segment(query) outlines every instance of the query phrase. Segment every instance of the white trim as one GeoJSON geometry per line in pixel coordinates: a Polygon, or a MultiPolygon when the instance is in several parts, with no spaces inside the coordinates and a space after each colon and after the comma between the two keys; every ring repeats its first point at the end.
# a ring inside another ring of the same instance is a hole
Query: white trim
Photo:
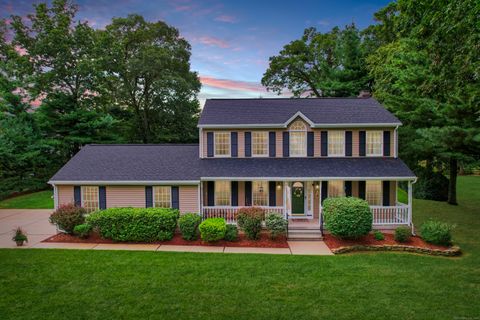
{"type": "Polygon", "coordinates": [[[397,158],[398,158],[398,128],[400,126],[397,126],[396,128],[395,126],[394,133],[394,157],[397,158]]]}
{"type": "Polygon", "coordinates": [[[384,142],[383,131],[381,130],[366,130],[365,141],[365,157],[382,157],[383,155],[384,142]],[[380,132],[380,138],[381,144],[380,153],[378,154],[368,154],[368,134],[373,132],[380,132]]]}
{"type": "Polygon", "coordinates": [[[262,180],[277,181],[312,181],[321,180],[319,181],[336,180],[361,181],[366,180],[390,180],[405,181],[416,180],[416,177],[412,176],[410,177],[202,177],[200,181],[230,180],[239,181],[262,180]]]}
{"type": "MultiPolygon", "coordinates": [[[[326,123],[315,123],[310,126],[313,128],[372,128],[397,127],[403,125],[400,123],[340,123],[336,124],[326,123]]],[[[219,124],[199,125],[196,127],[206,129],[222,129],[245,128],[285,128],[289,126],[284,124],[286,123],[281,123],[277,124],[219,124]]]]}
{"type": "Polygon", "coordinates": [[[57,209],[59,204],[58,199],[58,187],[55,185],[53,185],[53,191],[54,195],[53,193],[54,201],[54,209],[57,209]]]}
{"type": "Polygon", "coordinates": [[[201,128],[199,128],[199,157],[202,158],[203,158],[203,129],[201,128]]]}
{"type": "MultiPolygon", "coordinates": [[[[213,158],[230,158],[231,156],[232,151],[231,142],[231,131],[214,131],[213,142],[213,158]],[[216,152],[216,135],[222,133],[228,133],[228,137],[229,143],[228,141],[229,149],[229,154],[227,155],[217,155],[216,152]]],[[[238,141],[237,142],[238,144],[238,141]]]]}
{"type": "MultiPolygon", "coordinates": [[[[203,195],[202,183],[199,183],[197,187],[198,193],[198,206],[199,214],[203,213],[202,212],[202,193],[203,195]]],[[[180,189],[179,191],[179,199],[180,197],[180,189]]]]}
{"type": "Polygon", "coordinates": [[[71,180],[59,181],[55,180],[51,180],[47,182],[52,185],[141,185],[145,186],[162,185],[195,185],[199,184],[200,180],[183,180],[185,181],[180,180],[146,181],[140,181],[136,180],[128,181],[107,181],[95,180],[87,181],[71,180]]]}
{"type": "Polygon", "coordinates": [[[287,126],[298,117],[299,117],[309,124],[310,127],[313,127],[314,125],[314,123],[300,111],[297,111],[292,117],[287,120],[284,124],[285,127],[289,127],[287,126]]]}

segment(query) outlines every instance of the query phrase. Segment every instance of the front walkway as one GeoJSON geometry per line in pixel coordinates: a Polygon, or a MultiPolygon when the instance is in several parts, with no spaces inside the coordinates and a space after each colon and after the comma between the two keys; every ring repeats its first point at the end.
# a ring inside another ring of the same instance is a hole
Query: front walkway
{"type": "Polygon", "coordinates": [[[47,209],[2,209],[0,212],[0,248],[17,248],[16,244],[11,240],[12,236],[12,230],[19,226],[22,227],[27,234],[29,242],[20,248],[84,249],[103,250],[131,250],[154,251],[187,252],[241,253],[311,255],[331,255],[333,254],[323,241],[288,241],[289,248],[268,248],[234,247],[198,246],[190,246],[147,244],[120,244],[72,243],[62,243],[40,242],[43,240],[57,233],[56,227],[49,223],[48,218],[53,210],[47,209]]]}

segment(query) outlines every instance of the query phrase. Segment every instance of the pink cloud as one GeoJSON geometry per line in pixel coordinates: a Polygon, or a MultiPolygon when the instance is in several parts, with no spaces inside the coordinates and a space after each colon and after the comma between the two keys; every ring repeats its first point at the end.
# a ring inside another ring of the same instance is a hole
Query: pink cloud
{"type": "Polygon", "coordinates": [[[220,79],[208,76],[204,76],[200,75],[200,80],[203,85],[218,88],[231,90],[246,91],[262,92],[262,93],[266,92],[265,88],[259,83],[255,82],[241,81],[225,79],[220,79]]]}
{"type": "Polygon", "coordinates": [[[217,17],[213,20],[227,23],[233,23],[237,22],[237,21],[236,17],[229,15],[221,15],[217,17]]]}
{"type": "Polygon", "coordinates": [[[228,48],[231,46],[227,42],[218,38],[209,36],[203,36],[198,39],[200,43],[211,46],[216,46],[222,48],[228,48]]]}

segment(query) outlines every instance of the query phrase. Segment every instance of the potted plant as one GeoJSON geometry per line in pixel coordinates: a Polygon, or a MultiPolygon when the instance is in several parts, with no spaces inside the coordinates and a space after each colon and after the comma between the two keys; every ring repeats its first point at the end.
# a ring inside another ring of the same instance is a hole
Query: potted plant
{"type": "Polygon", "coordinates": [[[14,235],[12,238],[12,240],[16,242],[17,246],[23,246],[24,242],[28,242],[28,239],[25,233],[21,227],[17,227],[14,231],[14,235]]]}

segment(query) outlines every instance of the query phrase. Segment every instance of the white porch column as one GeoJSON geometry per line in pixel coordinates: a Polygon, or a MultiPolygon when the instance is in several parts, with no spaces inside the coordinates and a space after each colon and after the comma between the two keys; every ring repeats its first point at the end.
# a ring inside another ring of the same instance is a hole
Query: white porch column
{"type": "Polygon", "coordinates": [[[318,191],[319,195],[318,197],[319,205],[318,203],[319,213],[319,218],[318,216],[319,226],[323,225],[322,224],[322,181],[317,181],[318,187],[319,188],[318,191]]]}
{"type": "Polygon", "coordinates": [[[58,199],[58,189],[56,185],[53,185],[53,192],[54,208],[55,210],[58,209],[58,204],[59,206],[58,199]]]}
{"type": "Polygon", "coordinates": [[[408,222],[411,226],[412,222],[412,181],[408,181],[408,222]]]}
{"type": "Polygon", "coordinates": [[[283,185],[283,204],[284,218],[287,219],[288,219],[287,205],[286,200],[287,202],[286,191],[286,183],[284,180],[283,185]]]}

